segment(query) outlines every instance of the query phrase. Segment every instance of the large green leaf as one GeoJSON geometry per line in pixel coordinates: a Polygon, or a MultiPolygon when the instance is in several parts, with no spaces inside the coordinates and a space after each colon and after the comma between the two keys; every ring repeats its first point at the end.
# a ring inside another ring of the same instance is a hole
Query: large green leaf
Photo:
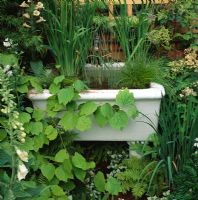
{"type": "Polygon", "coordinates": [[[134,119],[137,117],[139,113],[136,106],[134,105],[130,105],[129,107],[128,105],[126,112],[128,116],[129,117],[130,117],[134,119]]]}
{"type": "Polygon", "coordinates": [[[67,111],[61,119],[59,123],[59,125],[61,125],[64,129],[65,131],[72,130],[74,129],[78,120],[78,118],[77,114],[74,113],[74,111],[67,111]]]}
{"type": "Polygon", "coordinates": [[[43,91],[43,89],[39,79],[36,77],[29,77],[29,80],[32,86],[36,91],[41,92],[43,91]]]}
{"type": "Polygon", "coordinates": [[[63,150],[59,150],[57,154],[55,156],[55,161],[58,162],[62,163],[64,160],[69,159],[69,155],[67,151],[65,150],[67,149],[61,149],[63,150]]]}
{"type": "Polygon", "coordinates": [[[41,168],[40,167],[42,173],[44,177],[46,177],[49,181],[52,180],[53,176],[54,177],[55,172],[55,168],[53,164],[49,163],[46,163],[42,165],[41,168]]]}
{"type": "Polygon", "coordinates": [[[54,78],[54,83],[57,85],[62,82],[65,78],[65,76],[63,75],[61,75],[54,78]]]}
{"type": "Polygon", "coordinates": [[[41,148],[42,148],[44,144],[47,144],[46,139],[48,141],[44,134],[40,134],[36,136],[35,136],[33,140],[34,140],[34,146],[33,146],[35,151],[37,151],[41,148]]]}
{"type": "Polygon", "coordinates": [[[79,92],[84,91],[82,90],[88,89],[86,85],[85,85],[83,81],[79,80],[76,80],[73,84],[76,91],[79,92]]]}
{"type": "Polygon", "coordinates": [[[97,190],[101,192],[105,192],[105,182],[106,184],[105,178],[103,173],[99,171],[94,177],[94,183],[96,187],[97,190]]]}
{"type": "Polygon", "coordinates": [[[92,168],[93,168],[95,167],[95,163],[93,162],[87,162],[84,157],[80,154],[76,152],[75,153],[75,154],[72,158],[72,162],[75,167],[85,170],[92,168]]]}
{"type": "Polygon", "coordinates": [[[61,187],[57,185],[53,185],[52,187],[51,185],[51,190],[53,194],[53,195],[57,196],[61,196],[65,195],[65,193],[61,187]]]}
{"type": "Polygon", "coordinates": [[[21,123],[28,123],[30,121],[31,117],[31,115],[30,114],[25,112],[21,112],[19,115],[19,119],[21,123]]]}
{"type": "Polygon", "coordinates": [[[46,127],[45,132],[44,132],[48,139],[51,140],[55,140],[57,138],[58,134],[57,130],[51,125],[50,125],[46,127]]]}
{"type": "Polygon", "coordinates": [[[49,88],[50,93],[53,94],[57,94],[60,89],[60,85],[56,85],[55,83],[52,83],[49,88]]]}
{"type": "Polygon", "coordinates": [[[126,106],[130,105],[134,103],[134,97],[132,93],[130,93],[128,89],[126,89],[119,91],[119,92],[116,97],[116,104],[120,106],[126,106]]]}
{"type": "Polygon", "coordinates": [[[85,103],[80,107],[80,115],[89,115],[95,112],[97,108],[96,102],[95,104],[93,101],[90,101],[85,103]]]}
{"type": "Polygon", "coordinates": [[[63,167],[64,166],[58,166],[60,167],[56,168],[55,173],[56,177],[61,181],[63,181],[67,182],[67,181],[69,177],[63,167]]]}
{"type": "Polygon", "coordinates": [[[74,173],[77,178],[81,181],[83,182],[85,178],[86,174],[87,173],[83,170],[78,168],[74,168],[74,173]]]}
{"type": "Polygon", "coordinates": [[[123,111],[120,111],[116,112],[110,120],[109,122],[110,122],[111,127],[119,130],[123,129],[128,123],[128,118],[127,114],[123,111]]]}
{"type": "Polygon", "coordinates": [[[30,122],[29,127],[29,131],[34,135],[40,135],[38,134],[42,133],[43,129],[43,124],[40,122],[30,122]]]}
{"type": "Polygon", "coordinates": [[[71,87],[67,87],[69,88],[66,88],[59,90],[58,95],[58,99],[59,103],[65,105],[73,99],[74,95],[74,89],[71,87]]]}
{"type": "Polygon", "coordinates": [[[116,179],[112,177],[109,177],[108,179],[105,187],[107,192],[109,192],[109,194],[113,195],[117,195],[121,192],[122,192],[121,186],[120,182],[116,179]]]}
{"type": "Polygon", "coordinates": [[[37,110],[36,108],[33,112],[33,116],[32,116],[36,121],[40,121],[40,120],[44,119],[45,115],[45,112],[42,110],[37,108],[37,110]]]}
{"type": "Polygon", "coordinates": [[[72,158],[72,162],[75,167],[85,170],[87,169],[87,163],[84,157],[80,154],[76,152],[75,152],[74,156],[72,158]]]}
{"type": "Polygon", "coordinates": [[[84,131],[89,130],[91,128],[92,122],[90,118],[86,116],[82,116],[78,118],[76,126],[77,129],[83,132],[84,131]]]}
{"type": "Polygon", "coordinates": [[[102,105],[100,109],[101,109],[101,112],[103,116],[109,119],[110,118],[113,116],[113,110],[112,106],[108,103],[104,103],[106,104],[102,105]]]}
{"type": "Polygon", "coordinates": [[[101,127],[103,127],[107,124],[108,120],[108,119],[104,117],[105,116],[101,113],[101,109],[98,109],[95,113],[95,117],[97,124],[101,127]]]}
{"type": "Polygon", "coordinates": [[[0,64],[5,65],[18,65],[18,58],[13,54],[6,54],[0,53],[0,64]]]}
{"type": "Polygon", "coordinates": [[[72,174],[73,167],[71,162],[70,159],[66,159],[68,160],[64,160],[63,164],[62,164],[64,171],[67,175],[67,176],[69,179],[73,179],[73,172],[72,174]]]}

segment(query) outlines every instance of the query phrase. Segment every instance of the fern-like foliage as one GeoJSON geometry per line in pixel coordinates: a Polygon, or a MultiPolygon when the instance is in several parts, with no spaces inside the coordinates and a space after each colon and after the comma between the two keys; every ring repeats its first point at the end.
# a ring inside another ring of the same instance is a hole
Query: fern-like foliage
{"type": "Polygon", "coordinates": [[[183,168],[181,172],[175,177],[174,182],[175,186],[173,192],[170,197],[170,199],[181,200],[193,200],[197,199],[198,189],[198,158],[196,158],[187,162],[187,163],[183,168]]]}
{"type": "Polygon", "coordinates": [[[125,193],[131,191],[135,198],[138,198],[144,195],[147,189],[148,182],[147,180],[141,181],[139,181],[140,179],[143,168],[146,166],[146,162],[142,159],[137,158],[135,157],[131,157],[131,158],[124,161],[123,160],[123,164],[126,166],[126,170],[123,172],[118,173],[117,176],[118,180],[120,180],[122,185],[122,189],[124,192],[125,193]]]}

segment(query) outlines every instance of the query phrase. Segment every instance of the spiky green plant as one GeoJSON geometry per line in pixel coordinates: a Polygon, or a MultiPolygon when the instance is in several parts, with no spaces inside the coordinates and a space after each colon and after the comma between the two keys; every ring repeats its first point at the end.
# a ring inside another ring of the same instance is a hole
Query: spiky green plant
{"type": "Polygon", "coordinates": [[[67,0],[58,1],[53,0],[49,5],[49,7],[46,13],[47,27],[46,26],[47,35],[49,46],[53,54],[56,61],[56,64],[59,69],[61,74],[69,77],[78,76],[82,70],[85,64],[88,54],[90,48],[92,43],[92,28],[93,18],[95,10],[94,4],[92,4],[87,1],[81,5],[79,1],[67,0]]]}
{"type": "Polygon", "coordinates": [[[157,60],[149,58],[143,55],[141,56],[139,55],[133,58],[134,59],[126,63],[126,64],[122,71],[121,78],[119,85],[130,88],[138,88],[140,89],[149,87],[151,82],[157,81],[161,81],[160,78],[160,72],[161,60],[157,60]]]}
{"type": "Polygon", "coordinates": [[[142,176],[151,166],[155,166],[153,170],[149,173],[151,174],[150,183],[148,189],[149,190],[151,185],[154,178],[161,169],[165,171],[166,180],[168,185],[171,186],[173,185],[175,175],[182,170],[184,166],[189,159],[192,155],[194,151],[194,142],[198,135],[197,127],[198,119],[198,102],[193,99],[194,98],[189,98],[185,104],[178,103],[174,97],[170,96],[162,101],[161,112],[159,119],[159,129],[155,131],[158,133],[158,144],[155,150],[158,156],[158,160],[155,160],[149,163],[142,172],[142,176]]]}

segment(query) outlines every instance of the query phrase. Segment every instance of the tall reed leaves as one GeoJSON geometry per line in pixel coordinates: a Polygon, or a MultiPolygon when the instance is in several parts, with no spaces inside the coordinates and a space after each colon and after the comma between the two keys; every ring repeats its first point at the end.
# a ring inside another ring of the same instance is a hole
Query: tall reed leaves
{"type": "Polygon", "coordinates": [[[198,103],[194,98],[190,98],[184,103],[178,102],[173,96],[169,96],[162,100],[161,113],[159,119],[159,128],[157,132],[158,134],[159,145],[158,145],[156,150],[159,159],[158,164],[156,164],[152,172],[149,189],[150,189],[151,184],[154,176],[158,173],[159,169],[163,168],[166,172],[167,181],[170,187],[174,181],[174,175],[182,170],[182,169],[186,163],[191,157],[194,152],[194,144],[195,140],[198,136],[198,103]]]}
{"type": "Polygon", "coordinates": [[[160,151],[159,152],[161,158],[165,160],[169,155],[173,163],[176,171],[181,169],[185,163],[191,156],[193,152],[193,145],[197,136],[198,138],[198,104],[195,100],[190,98],[187,102],[182,104],[176,101],[171,97],[169,99],[165,99],[162,103],[161,114],[159,120],[160,129],[159,130],[160,151]]]}
{"type": "MultiPolygon", "coordinates": [[[[143,4],[141,5],[141,9],[137,14],[137,16],[129,17],[128,18],[127,11],[127,7],[126,0],[125,0],[121,7],[119,17],[116,17],[115,12],[114,14],[114,18],[115,22],[114,31],[117,38],[125,54],[127,61],[131,60],[134,56],[134,55],[138,53],[142,55],[146,56],[150,47],[150,43],[147,40],[147,34],[150,30],[153,20],[149,15],[150,12],[152,12],[153,5],[149,4],[143,4]],[[137,21],[134,24],[133,21],[137,21]]],[[[119,4],[121,5],[121,1],[119,0],[119,4]]]]}
{"type": "Polygon", "coordinates": [[[57,67],[60,69],[60,73],[66,76],[72,77],[73,76],[78,76],[85,64],[91,44],[92,40],[92,21],[95,11],[94,4],[90,4],[87,0],[83,5],[78,1],[68,0],[64,0],[58,1],[54,0],[49,3],[49,8],[46,13],[47,25],[46,29],[47,31],[47,35],[50,48],[52,50],[56,63],[57,67]]]}

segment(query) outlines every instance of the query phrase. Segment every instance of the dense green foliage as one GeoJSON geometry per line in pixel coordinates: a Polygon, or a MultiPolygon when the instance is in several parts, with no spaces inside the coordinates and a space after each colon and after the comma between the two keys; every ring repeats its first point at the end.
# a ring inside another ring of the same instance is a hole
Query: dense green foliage
{"type": "Polygon", "coordinates": [[[146,195],[151,199],[161,199],[196,200],[198,190],[198,163],[197,159],[198,135],[197,129],[198,119],[198,59],[196,25],[198,5],[194,0],[180,0],[164,5],[145,4],[134,6],[132,17],[127,17],[127,4],[114,6],[114,14],[109,10],[107,2],[96,0],[90,4],[88,0],[83,4],[70,0],[39,1],[35,0],[0,0],[0,126],[0,199],[9,200],[67,200],[74,199],[104,200],[121,198],[122,194],[132,196],[138,199],[146,195]],[[97,149],[92,143],[72,144],[79,132],[94,131],[91,126],[95,123],[102,128],[109,126],[113,129],[122,131],[131,119],[135,120],[138,115],[135,98],[127,88],[148,88],[152,81],[164,84],[167,96],[162,101],[159,119],[159,127],[152,130],[157,133],[153,135],[143,144],[131,145],[132,153],[142,158],[133,157],[128,158],[125,144],[120,146],[116,143],[103,146],[99,143],[97,149]],[[92,101],[80,101],[80,93],[88,89],[86,84],[92,82],[94,87],[121,88],[117,95],[114,103],[96,103],[92,101]],[[50,94],[44,110],[33,107],[31,102],[27,98],[30,89],[42,93],[44,89],[49,89],[50,94]],[[90,70],[86,69],[86,63],[95,68],[90,70]],[[120,53],[113,58],[113,54],[116,49],[120,53]],[[106,16],[108,12],[113,16],[111,20],[106,16]],[[122,66],[114,60],[123,61],[122,66]]]}

